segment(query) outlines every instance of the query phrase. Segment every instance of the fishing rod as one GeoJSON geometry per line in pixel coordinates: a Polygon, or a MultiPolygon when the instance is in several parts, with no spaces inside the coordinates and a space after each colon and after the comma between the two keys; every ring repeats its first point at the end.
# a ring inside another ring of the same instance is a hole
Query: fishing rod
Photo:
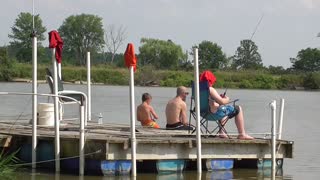
{"type": "Polygon", "coordinates": [[[264,15],[264,13],[263,13],[256,26],[251,36],[250,40],[252,40],[259,26],[263,19],[264,15]]]}
{"type": "Polygon", "coordinates": [[[226,95],[228,88],[226,88],[223,94],[223,97],[226,95]]]}

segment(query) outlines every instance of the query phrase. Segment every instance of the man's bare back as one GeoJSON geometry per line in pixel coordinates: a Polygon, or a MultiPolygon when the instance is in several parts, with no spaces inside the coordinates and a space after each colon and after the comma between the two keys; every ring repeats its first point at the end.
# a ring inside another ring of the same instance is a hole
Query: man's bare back
{"type": "Polygon", "coordinates": [[[155,119],[158,119],[158,116],[151,105],[152,98],[150,94],[148,93],[144,93],[142,96],[142,102],[137,108],[137,120],[141,122],[141,125],[147,127],[160,128],[160,127],[155,121],[155,119]]]}
{"type": "Polygon", "coordinates": [[[177,88],[177,94],[175,98],[171,99],[168,103],[166,107],[166,116],[167,122],[166,129],[173,130],[193,130],[193,128],[188,125],[187,118],[187,114],[186,116],[187,110],[187,106],[185,102],[186,100],[186,98],[189,93],[187,92],[187,88],[183,86],[181,86],[177,88]]]}
{"type": "Polygon", "coordinates": [[[137,108],[137,120],[140,121],[145,121],[150,120],[152,119],[150,109],[151,111],[151,106],[146,103],[144,103],[140,104],[137,108]]]}
{"type": "Polygon", "coordinates": [[[183,124],[187,124],[186,113],[186,104],[180,97],[176,97],[169,101],[166,107],[166,112],[167,124],[174,124],[178,122],[182,122],[183,124]]]}

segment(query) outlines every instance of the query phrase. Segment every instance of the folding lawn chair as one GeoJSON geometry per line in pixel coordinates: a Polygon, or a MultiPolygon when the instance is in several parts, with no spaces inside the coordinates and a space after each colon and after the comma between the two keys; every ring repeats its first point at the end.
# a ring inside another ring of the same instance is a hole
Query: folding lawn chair
{"type": "MultiPolygon", "coordinates": [[[[215,136],[216,135],[220,132],[222,131],[223,132],[230,138],[224,126],[230,118],[227,116],[221,119],[216,119],[214,115],[210,110],[209,101],[213,101],[210,98],[209,88],[209,84],[206,80],[205,82],[200,82],[199,85],[199,91],[200,111],[200,115],[201,119],[200,120],[201,132],[207,134],[212,134],[216,132],[215,136]],[[211,129],[209,127],[209,122],[210,122],[213,121],[216,123],[216,126],[211,129]]],[[[195,103],[195,99],[194,84],[192,81],[192,92],[190,110],[189,125],[191,122],[191,118],[193,117],[196,121],[196,114],[194,105],[195,103]]],[[[235,102],[239,100],[238,99],[233,101],[232,100],[234,106],[235,106],[235,102]]],[[[195,129],[191,132],[194,133],[195,129]]]]}

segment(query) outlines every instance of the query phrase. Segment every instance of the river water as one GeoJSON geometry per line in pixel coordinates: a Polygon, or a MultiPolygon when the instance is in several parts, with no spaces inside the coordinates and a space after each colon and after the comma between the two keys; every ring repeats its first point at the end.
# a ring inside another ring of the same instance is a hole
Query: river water
{"type": "MultiPolygon", "coordinates": [[[[279,111],[280,97],[285,99],[283,130],[282,138],[286,140],[290,140],[294,141],[294,159],[285,159],[280,179],[292,179],[296,180],[305,179],[317,179],[320,175],[320,131],[318,126],[320,126],[320,92],[302,91],[257,90],[237,90],[229,89],[227,95],[232,98],[240,98],[239,104],[244,110],[246,132],[254,136],[260,137],[262,133],[269,133],[271,128],[271,110],[269,104],[272,100],[277,100],[277,108],[279,111]]],[[[130,124],[129,117],[129,87],[125,86],[112,86],[92,85],[92,117],[95,121],[99,114],[103,114],[103,123],[130,124]]],[[[2,95],[0,98],[0,119],[30,119],[31,115],[31,96],[14,96],[2,95]]],[[[161,127],[165,127],[165,116],[164,112],[165,106],[168,100],[175,96],[176,88],[148,87],[135,87],[135,99],[136,105],[141,102],[141,94],[148,91],[153,97],[152,105],[160,117],[158,122],[161,127]]],[[[230,172],[232,179],[262,179],[268,176],[270,172],[261,172],[257,170],[247,169],[236,169],[230,172]]],[[[81,179],[81,177],[63,174],[57,175],[41,172],[33,173],[25,172],[18,174],[18,177],[37,179],[81,179]]],[[[197,179],[196,172],[188,172],[178,175],[138,174],[137,179],[197,179]]],[[[30,83],[0,83],[0,92],[31,92],[32,87],[30,83]]],[[[78,109],[76,106],[70,105],[65,107],[65,118],[77,116],[78,109]]],[[[121,177],[86,176],[85,179],[95,180],[108,179],[131,179],[125,176],[121,177]]],[[[65,89],[72,90],[76,90],[86,92],[86,85],[65,85],[65,89]]],[[[50,92],[47,84],[40,84],[38,88],[38,93],[48,93],[50,92]]],[[[228,132],[237,132],[234,124],[231,120],[227,125],[228,132]]],[[[209,172],[204,172],[201,179],[215,179],[214,175],[209,172]]],[[[49,98],[40,97],[38,102],[47,102],[49,98]]],[[[191,98],[187,98],[187,103],[189,108],[191,98]]],[[[217,91],[223,92],[224,88],[217,91]]]]}

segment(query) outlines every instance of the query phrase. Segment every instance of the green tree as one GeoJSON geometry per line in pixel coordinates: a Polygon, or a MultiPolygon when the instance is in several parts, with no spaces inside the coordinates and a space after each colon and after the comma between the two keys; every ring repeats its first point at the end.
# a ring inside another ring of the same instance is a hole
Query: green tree
{"type": "Polygon", "coordinates": [[[210,41],[203,41],[197,46],[193,46],[199,48],[198,52],[199,56],[199,64],[200,68],[206,68],[219,69],[226,68],[228,63],[228,60],[226,56],[222,51],[222,48],[215,43],[214,43],[210,41]]]}
{"type": "Polygon", "coordinates": [[[268,71],[273,74],[285,74],[286,72],[286,70],[281,66],[274,66],[271,65],[268,67],[268,71]]]}
{"type": "Polygon", "coordinates": [[[171,69],[178,68],[179,64],[185,60],[186,58],[186,54],[184,54],[180,45],[177,45],[170,40],[167,41],[155,39],[142,38],[141,40],[142,46],[139,47],[140,54],[139,55],[140,64],[143,65],[152,65],[156,67],[156,68],[167,69],[171,69]]]}
{"type": "Polygon", "coordinates": [[[7,54],[7,47],[0,47],[0,80],[8,81],[12,80],[12,74],[14,70],[13,71],[14,62],[9,60],[9,58],[7,54]]]}
{"type": "MultiPolygon", "coordinates": [[[[32,47],[31,34],[33,30],[32,19],[32,14],[23,12],[21,12],[16,20],[12,28],[11,29],[12,33],[7,36],[12,40],[10,43],[10,47],[15,54],[16,57],[19,61],[24,62],[31,62],[32,56],[32,47]]],[[[38,43],[38,52],[41,56],[44,51],[42,44],[41,46],[41,41],[45,40],[44,32],[46,32],[46,28],[42,25],[42,20],[41,20],[39,15],[35,15],[34,18],[35,29],[34,29],[37,37],[38,43]]]]}
{"type": "Polygon", "coordinates": [[[240,42],[240,46],[237,49],[235,54],[232,59],[233,60],[232,65],[233,68],[238,69],[253,69],[262,68],[263,66],[261,56],[258,51],[258,48],[256,44],[251,40],[243,40],[240,42]]]}
{"type": "Polygon", "coordinates": [[[320,71],[320,50],[316,48],[306,48],[308,49],[303,49],[299,51],[297,57],[295,58],[290,58],[290,60],[292,64],[292,68],[295,70],[302,71],[306,71],[311,72],[320,71]]]}
{"type": "Polygon", "coordinates": [[[79,65],[85,65],[86,61],[85,62],[86,56],[86,52],[89,51],[93,54],[101,51],[105,43],[104,38],[104,32],[103,27],[102,18],[94,15],[86,14],[82,14],[80,15],[74,15],[70,16],[64,20],[63,24],[60,26],[59,31],[61,36],[64,41],[64,51],[73,55],[73,58],[78,60],[79,65]]]}

